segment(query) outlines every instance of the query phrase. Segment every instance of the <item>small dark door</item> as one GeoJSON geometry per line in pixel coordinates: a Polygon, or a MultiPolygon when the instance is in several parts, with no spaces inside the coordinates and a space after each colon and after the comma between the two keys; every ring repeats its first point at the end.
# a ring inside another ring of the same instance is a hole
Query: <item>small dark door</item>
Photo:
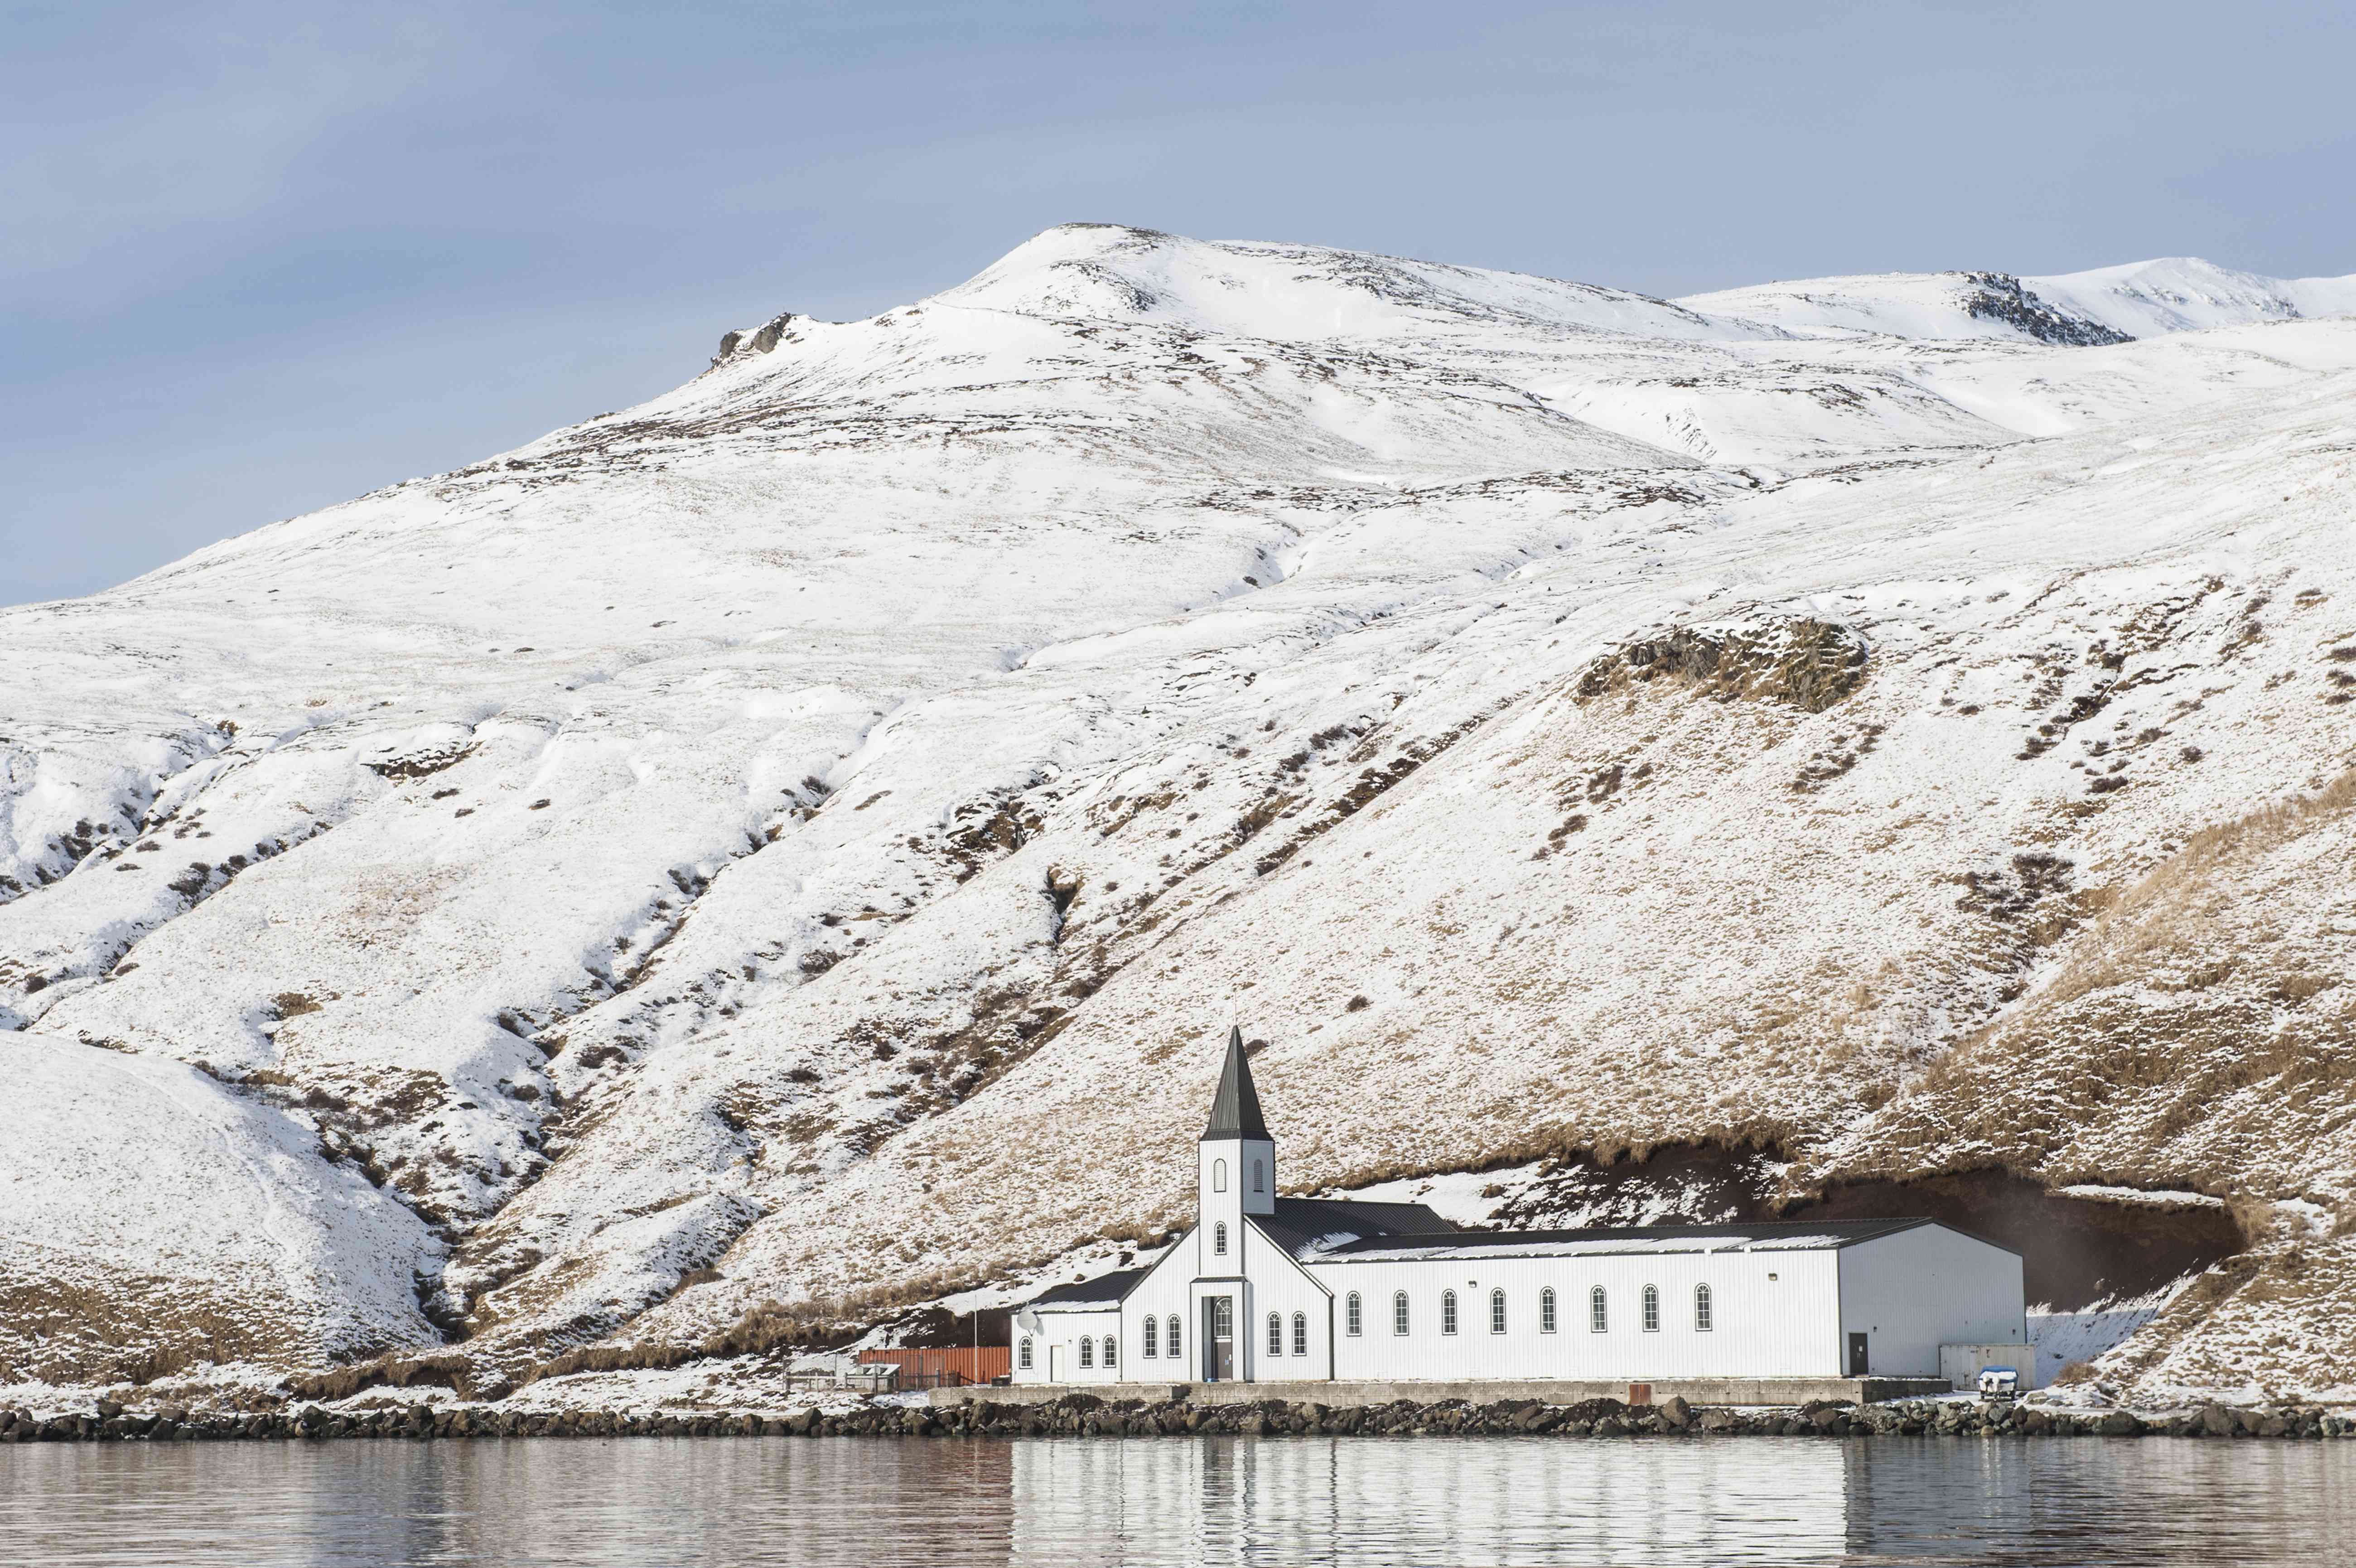
{"type": "Polygon", "coordinates": [[[1206,1298],[1204,1303],[1204,1322],[1201,1342],[1204,1348],[1205,1381],[1228,1381],[1233,1379],[1235,1349],[1233,1297],[1223,1296],[1206,1298]]]}
{"type": "Polygon", "coordinates": [[[1847,1375],[1851,1377],[1866,1377],[1869,1372],[1869,1336],[1862,1332],[1854,1332],[1847,1335],[1847,1375]]]}

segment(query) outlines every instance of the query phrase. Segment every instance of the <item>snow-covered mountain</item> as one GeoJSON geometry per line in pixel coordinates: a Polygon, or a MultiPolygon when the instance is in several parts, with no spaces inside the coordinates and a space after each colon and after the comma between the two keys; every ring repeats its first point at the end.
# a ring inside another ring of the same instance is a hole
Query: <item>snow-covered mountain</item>
{"type": "Polygon", "coordinates": [[[2069,274],[2027,278],[1985,272],[1867,274],[1755,285],[1697,295],[1675,302],[1698,314],[1763,325],[1800,336],[1883,336],[1933,340],[1986,338],[2090,346],[2215,327],[2333,316],[2356,311],[2356,275],[2283,281],[2223,268],[2196,258],[2169,258],[2069,274]]]}
{"type": "Polygon", "coordinates": [[[2220,267],[2197,258],[2169,258],[2071,274],[2022,280],[2040,297],[2136,337],[2221,326],[2344,315],[2356,310],[2356,276],[2278,280],[2220,267]]]}
{"type": "Polygon", "coordinates": [[[2052,1189],[2165,1189],[2232,1205],[2241,1249],[2103,1363],[2142,1387],[2356,1383],[2349,1129],[2356,1121],[2356,334],[2342,279],[2281,284],[2185,261],[2038,281],[1986,273],[1809,281],[1669,302],[1585,285],[1347,252],[1075,224],[1040,235],[968,283],[860,323],[787,315],[728,334],[710,368],[673,392],[479,464],[257,530],[93,598],[0,612],[0,1381],[276,1377],[406,1355],[485,1387],[567,1365],[770,1344],[1164,1230],[1190,1193],[1189,1139],[1230,1016],[1269,1044],[1256,1065],[1294,1189],[1675,1148],[1751,1158],[1763,1201],[2001,1171],[2052,1189]]]}

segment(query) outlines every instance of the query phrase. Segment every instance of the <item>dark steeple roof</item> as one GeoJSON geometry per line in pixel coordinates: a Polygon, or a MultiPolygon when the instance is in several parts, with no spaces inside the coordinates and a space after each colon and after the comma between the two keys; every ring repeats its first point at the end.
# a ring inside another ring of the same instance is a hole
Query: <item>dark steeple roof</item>
{"type": "Polygon", "coordinates": [[[1202,1140],[1219,1138],[1269,1139],[1251,1075],[1240,1028],[1231,1028],[1227,1049],[1208,1124],[1202,1140]]]}

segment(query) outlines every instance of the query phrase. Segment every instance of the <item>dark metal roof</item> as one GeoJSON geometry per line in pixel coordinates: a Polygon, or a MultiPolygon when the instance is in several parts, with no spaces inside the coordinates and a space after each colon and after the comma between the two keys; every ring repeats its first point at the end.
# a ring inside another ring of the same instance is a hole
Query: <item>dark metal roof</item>
{"type": "Polygon", "coordinates": [[[1028,1305],[1033,1307],[1051,1306],[1108,1306],[1120,1302],[1149,1271],[1143,1268],[1111,1272],[1088,1280],[1057,1286],[1033,1297],[1028,1305]]]}
{"type": "Polygon", "coordinates": [[[1201,1139],[1226,1138],[1269,1139],[1239,1027],[1231,1027],[1226,1052],[1208,1124],[1201,1139]]]}
{"type": "Polygon", "coordinates": [[[1938,1221],[1921,1217],[1874,1221],[1789,1221],[1754,1224],[1699,1224],[1545,1231],[1462,1231],[1445,1235],[1364,1236],[1352,1242],[1318,1247],[1316,1255],[1327,1257],[1410,1252],[1452,1254],[1557,1247],[1581,1252],[1683,1250],[1677,1243],[1720,1243],[1710,1250],[1834,1250],[1938,1221]]]}
{"type": "Polygon", "coordinates": [[[1453,1225],[1424,1204],[1284,1198],[1274,1199],[1272,1215],[1252,1217],[1264,1234],[1298,1259],[1329,1253],[1344,1244],[1339,1238],[1399,1245],[1401,1238],[1452,1239],[1459,1233],[1453,1225]]]}

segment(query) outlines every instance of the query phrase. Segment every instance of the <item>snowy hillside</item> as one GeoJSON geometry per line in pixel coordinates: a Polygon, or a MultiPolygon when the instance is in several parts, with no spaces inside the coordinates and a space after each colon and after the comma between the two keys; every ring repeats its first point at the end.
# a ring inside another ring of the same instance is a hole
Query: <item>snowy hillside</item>
{"type": "Polygon", "coordinates": [[[2216,266],[2197,258],[2171,258],[2072,274],[2022,280],[2040,296],[2058,306],[2097,319],[2117,330],[2137,337],[2219,326],[2342,315],[2356,311],[2356,276],[2279,281],[2216,266]]]}
{"type": "Polygon", "coordinates": [[[2227,1200],[2242,1243],[2104,1363],[2145,1388],[2356,1385],[2351,1174],[2356,1061],[2356,326],[2341,279],[2282,284],[2186,261],[2033,281],[1990,273],[1810,281],[1681,300],[1355,253],[1076,224],[1038,236],[966,284],[860,323],[786,315],[729,333],[711,368],[673,392],[479,464],[256,530],[93,598],[0,612],[0,1381],[259,1381],[406,1355],[471,1386],[776,1342],[1165,1231],[1191,1193],[1191,1138],[1230,1018],[1268,1044],[1256,1064],[1291,1190],[1665,1150],[1741,1159],[1762,1203],[2002,1170],[2051,1189],[2169,1189],[2227,1200]]]}

